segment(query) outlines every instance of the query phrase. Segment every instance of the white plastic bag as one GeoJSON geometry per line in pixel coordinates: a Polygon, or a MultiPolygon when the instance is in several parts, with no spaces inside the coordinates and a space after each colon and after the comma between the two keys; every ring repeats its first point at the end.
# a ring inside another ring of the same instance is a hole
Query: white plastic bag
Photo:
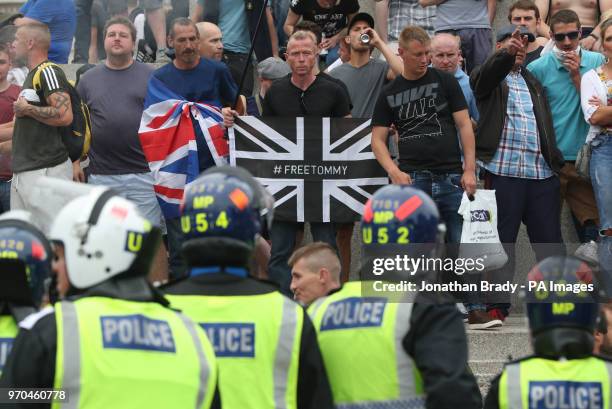
{"type": "Polygon", "coordinates": [[[484,265],[484,269],[473,271],[476,273],[484,271],[498,269],[504,266],[509,259],[500,241],[497,228],[497,207],[496,203],[495,190],[477,190],[474,196],[474,200],[470,201],[466,193],[464,192],[458,213],[463,216],[463,223],[461,239],[461,243],[459,251],[459,257],[465,259],[480,259],[480,264],[484,265]]]}

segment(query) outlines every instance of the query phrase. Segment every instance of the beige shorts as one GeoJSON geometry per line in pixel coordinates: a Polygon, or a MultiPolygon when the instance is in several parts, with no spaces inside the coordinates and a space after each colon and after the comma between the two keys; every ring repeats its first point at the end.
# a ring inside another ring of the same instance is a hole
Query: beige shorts
{"type": "Polygon", "coordinates": [[[72,164],[69,159],[64,162],[54,167],[16,173],[13,176],[11,184],[10,204],[11,210],[25,210],[31,212],[39,227],[46,233],[49,231],[51,224],[59,209],[54,208],[47,203],[42,202],[39,197],[35,199],[35,184],[38,179],[44,176],[57,178],[71,181],[73,176],[72,164]]]}

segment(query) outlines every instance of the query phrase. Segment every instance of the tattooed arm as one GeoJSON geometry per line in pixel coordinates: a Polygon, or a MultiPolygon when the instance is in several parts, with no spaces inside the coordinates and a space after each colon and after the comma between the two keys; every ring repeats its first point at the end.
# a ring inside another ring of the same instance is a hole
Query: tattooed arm
{"type": "Polygon", "coordinates": [[[25,98],[21,97],[14,103],[14,111],[16,117],[28,116],[49,126],[67,126],[72,123],[73,117],[71,103],[69,94],[65,92],[54,92],[47,97],[47,102],[48,106],[41,107],[29,104],[25,98]]]}

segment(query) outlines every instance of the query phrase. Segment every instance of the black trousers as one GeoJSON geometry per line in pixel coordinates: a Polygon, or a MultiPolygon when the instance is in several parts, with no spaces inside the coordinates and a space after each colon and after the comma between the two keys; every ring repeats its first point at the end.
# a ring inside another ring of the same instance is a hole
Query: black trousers
{"type": "MultiPolygon", "coordinates": [[[[508,264],[503,268],[489,273],[491,277],[496,277],[491,281],[499,282],[514,279],[516,256],[515,245],[521,223],[525,224],[529,239],[538,261],[550,256],[560,254],[565,254],[565,248],[561,232],[560,218],[561,214],[560,181],[557,176],[542,180],[524,179],[500,176],[487,172],[485,178],[485,188],[496,190],[496,198],[498,214],[498,233],[509,257],[508,264]]],[[[510,303],[488,304],[488,308],[499,308],[507,313],[510,303]]]]}
{"type": "Polygon", "coordinates": [[[240,80],[245,67],[247,67],[247,72],[242,90],[240,90],[240,94],[248,97],[253,95],[254,85],[254,71],[253,62],[247,60],[248,54],[236,53],[224,50],[223,57],[223,62],[227,65],[234,80],[239,87],[240,85],[240,80]]]}

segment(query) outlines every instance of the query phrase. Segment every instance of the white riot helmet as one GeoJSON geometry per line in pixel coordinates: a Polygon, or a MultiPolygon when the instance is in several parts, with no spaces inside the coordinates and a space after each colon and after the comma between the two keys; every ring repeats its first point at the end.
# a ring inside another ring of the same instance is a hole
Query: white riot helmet
{"type": "Polygon", "coordinates": [[[49,236],[51,241],[61,243],[64,247],[66,267],[69,281],[74,288],[83,289],[96,285],[122,273],[129,271],[129,275],[144,276],[148,273],[161,237],[160,231],[138,213],[136,206],[131,202],[116,195],[113,191],[103,188],[96,188],[86,195],[76,198],[63,207],[53,222],[49,236]]]}

